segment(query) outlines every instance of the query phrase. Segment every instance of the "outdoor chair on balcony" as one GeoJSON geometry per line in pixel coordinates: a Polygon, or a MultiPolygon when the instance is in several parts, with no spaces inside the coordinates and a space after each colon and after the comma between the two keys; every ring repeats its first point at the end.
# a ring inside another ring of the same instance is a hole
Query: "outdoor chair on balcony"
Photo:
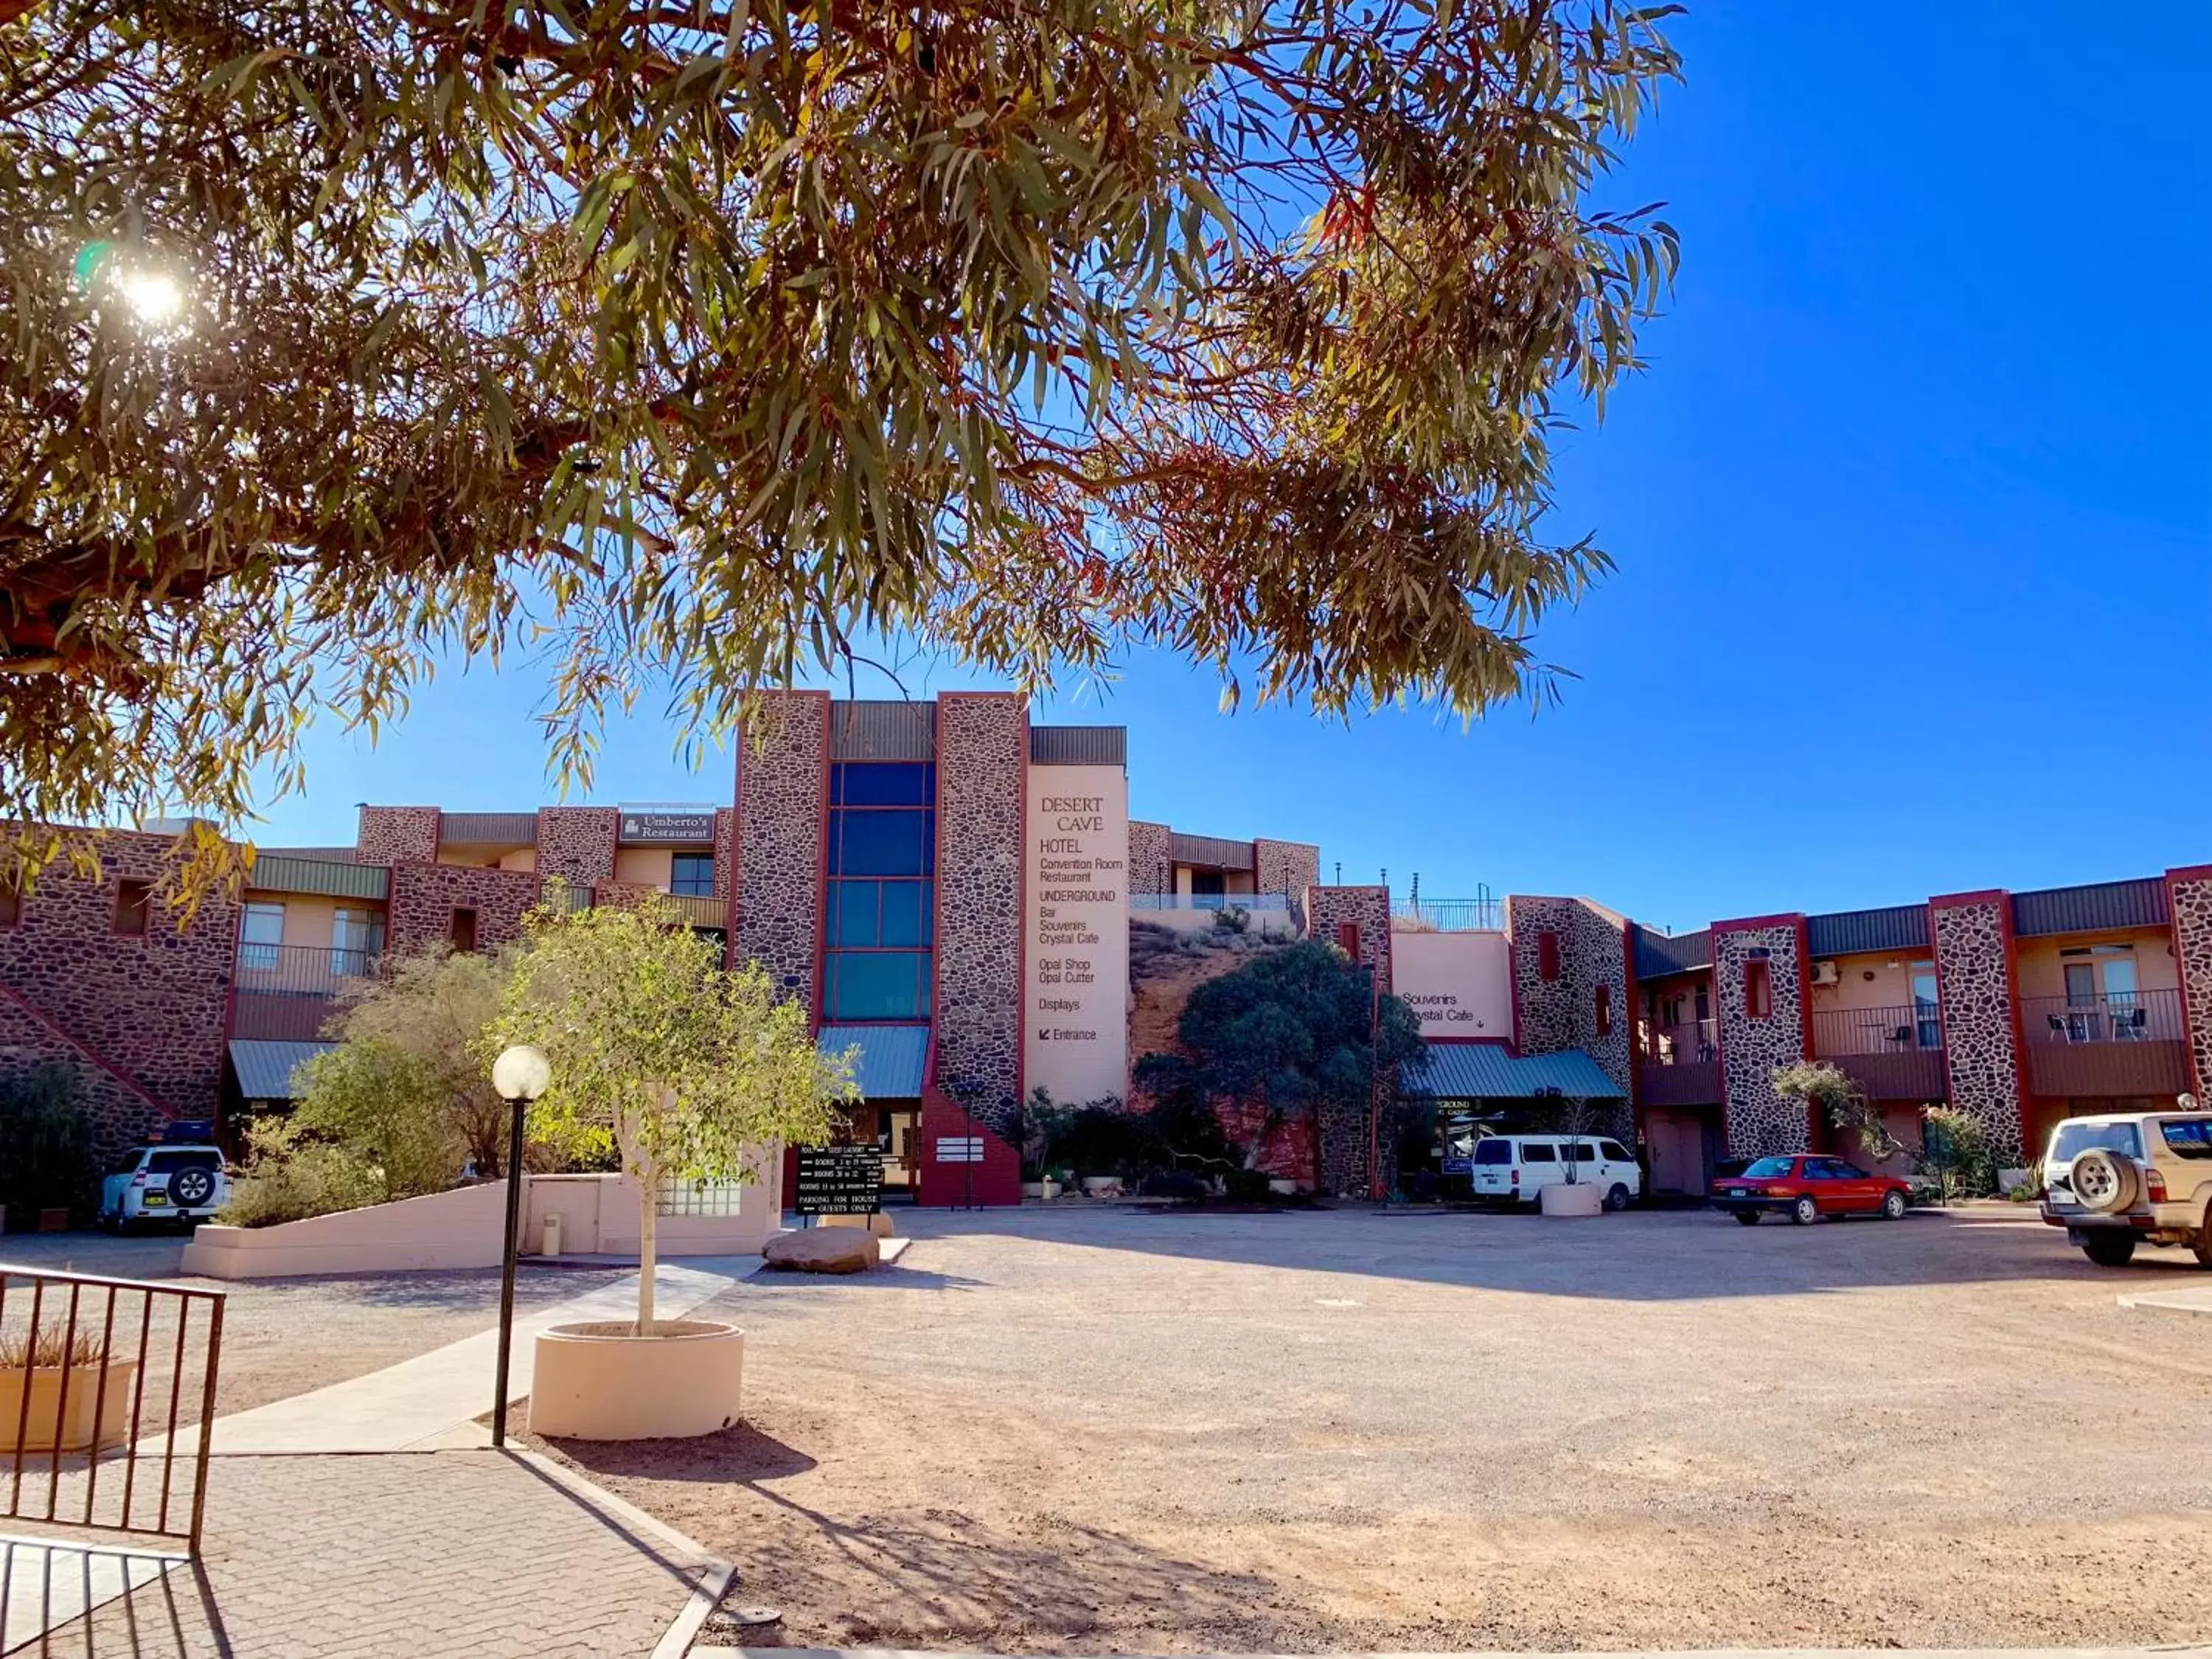
{"type": "Polygon", "coordinates": [[[2147,1023],[2147,1009],[2139,1006],[2130,1010],[2114,1010],[2112,1021],[2113,1035],[2116,1040],[2127,1041],[2141,1040],[2147,1023]]]}
{"type": "Polygon", "coordinates": [[[2072,1033],[2068,1023],[2056,1013],[2045,1016],[2054,1040],[2061,1042],[2072,1042],[2072,1033]]]}
{"type": "Polygon", "coordinates": [[[1893,1048],[1905,1048],[1911,1044],[1914,1035],[1913,1027],[1901,1025],[1890,1031],[1887,1039],[1889,1045],[1893,1048]]]}

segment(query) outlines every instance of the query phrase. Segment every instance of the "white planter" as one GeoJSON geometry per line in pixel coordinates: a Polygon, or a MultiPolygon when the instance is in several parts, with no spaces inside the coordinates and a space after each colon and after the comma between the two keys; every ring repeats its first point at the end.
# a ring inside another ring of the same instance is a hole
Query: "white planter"
{"type": "Polygon", "coordinates": [[[740,1413],[744,1338],[738,1328],[714,1322],[663,1322],[653,1335],[638,1336],[626,1322],[554,1326],[536,1338],[530,1407],[530,1429],[543,1436],[601,1441],[695,1437],[717,1431],[736,1422],[740,1413]]]}
{"type": "Polygon", "coordinates": [[[1119,1196],[1121,1191],[1122,1182],[1119,1176],[1086,1176],[1082,1178],[1081,1185],[1085,1194],[1096,1197],[1119,1196]]]}
{"type": "Polygon", "coordinates": [[[99,1364],[73,1365],[69,1371],[66,1405],[63,1400],[63,1373],[58,1366],[0,1369],[0,1455],[37,1451],[82,1451],[93,1443],[95,1409],[100,1416],[98,1439],[102,1448],[121,1444],[129,1438],[129,1422],[137,1361],[116,1359],[107,1365],[104,1395],[99,1364]]]}
{"type": "Polygon", "coordinates": [[[1595,1217],[1602,1212],[1602,1191],[1594,1182],[1579,1182],[1573,1183],[1554,1183],[1540,1188],[1540,1212],[1547,1217],[1568,1218],[1595,1217]]]}
{"type": "Polygon", "coordinates": [[[1996,1175],[2000,1194],[2008,1196],[2015,1188],[2027,1182],[2030,1172],[2027,1168],[2001,1169],[1996,1175]]]}
{"type": "Polygon", "coordinates": [[[1043,1200],[1047,1196],[1047,1183],[1042,1182],[1025,1182],[1021,1184],[1021,1195],[1025,1200],[1043,1200]]]}
{"type": "Polygon", "coordinates": [[[1280,1196],[1295,1195],[1297,1190],[1297,1183],[1294,1179],[1276,1177],[1269,1179],[1268,1188],[1272,1194],[1280,1196]]]}

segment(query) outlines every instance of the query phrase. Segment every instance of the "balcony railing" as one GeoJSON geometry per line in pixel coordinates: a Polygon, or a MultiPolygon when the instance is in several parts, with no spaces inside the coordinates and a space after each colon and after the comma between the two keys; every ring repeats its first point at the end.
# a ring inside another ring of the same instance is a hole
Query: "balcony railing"
{"type": "Polygon", "coordinates": [[[302,1041],[318,1038],[340,989],[376,972],[381,952],[367,949],[290,946],[240,944],[234,988],[231,1035],[238,1038],[302,1041]]]}
{"type": "Polygon", "coordinates": [[[1814,1013],[1814,1054],[1820,1058],[1835,1058],[1940,1050],[1942,1046],[1942,1024],[1937,1007],[1930,1002],[1911,1006],[1861,1009],[1816,1009],[1814,1013]]]}
{"type": "Polygon", "coordinates": [[[1279,893],[1170,894],[1131,893],[1131,909],[1144,911],[1221,911],[1237,908],[1250,912],[1282,912],[1291,908],[1289,896],[1279,893]]]}
{"type": "Polygon", "coordinates": [[[1646,1027],[1642,1044],[1644,1064],[1654,1066],[1711,1063],[1717,1058],[1717,1024],[1712,1018],[1646,1027]]]}
{"type": "Polygon", "coordinates": [[[2061,1047],[2081,1044],[2179,1040],[2185,1035],[2179,991],[2166,988],[2126,994],[2025,999],[2022,1003],[2024,1033],[2029,1045],[2061,1047]]]}
{"type": "Polygon", "coordinates": [[[1502,931],[1503,923],[1502,904],[1492,899],[1401,901],[1392,906],[1393,930],[1403,932],[1451,932],[1502,931]]]}

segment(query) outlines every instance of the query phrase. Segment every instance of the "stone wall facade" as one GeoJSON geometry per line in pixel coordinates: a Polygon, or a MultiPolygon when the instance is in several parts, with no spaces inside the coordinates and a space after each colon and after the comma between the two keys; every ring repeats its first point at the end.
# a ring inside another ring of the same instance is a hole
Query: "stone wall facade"
{"type": "Polygon", "coordinates": [[[2019,1042],[2016,979],[2013,961],[2011,902],[2005,892],[1985,892],[1939,897],[1930,900],[1930,927],[1938,974],[1948,1104],[1973,1115],[1983,1125],[1990,1152],[2002,1168],[2024,1164],[2022,1121],[2026,1074],[2019,1042]]]}
{"type": "Polygon", "coordinates": [[[362,805],[359,810],[355,860],[362,864],[391,865],[405,862],[433,863],[436,860],[439,844],[441,809],[419,806],[398,807],[362,805]]]}
{"type": "Polygon", "coordinates": [[[537,813],[536,872],[542,877],[561,878],[574,888],[592,889],[613,879],[621,814],[613,807],[545,807],[537,813]]]}
{"type": "Polygon", "coordinates": [[[937,1082],[986,1126],[1002,1133],[1012,1133],[1022,1102],[1022,975],[1025,874],[1024,809],[1029,734],[1025,699],[1012,693],[947,693],[939,698],[937,719],[938,789],[934,1039],[937,1082]]]}
{"type": "Polygon", "coordinates": [[[386,914],[386,949],[392,955],[415,954],[450,942],[455,910],[474,909],[477,949],[488,950],[521,938],[523,917],[540,903],[544,890],[542,879],[532,872],[435,864],[401,863],[392,866],[386,914]]]}
{"type": "MultiPolygon", "coordinates": [[[[1332,943],[1339,942],[1340,930],[1348,924],[1358,931],[1355,961],[1374,970],[1379,989],[1386,994],[1393,989],[1389,892],[1382,885],[1316,885],[1307,888],[1304,898],[1309,936],[1332,943]]],[[[1331,1196],[1366,1197],[1370,1188],[1369,1158],[1372,1113],[1338,1109],[1322,1113],[1318,1130],[1318,1186],[1331,1196]]],[[[1385,1188],[1395,1183],[1395,1135],[1380,1136],[1385,1188]]],[[[1378,1083],[1378,1089],[1389,1090],[1388,1080],[1378,1083]]]]}
{"type": "Polygon", "coordinates": [[[2185,1037],[2194,1089],[2201,1101],[2212,1092],[2212,865],[2168,871],[2166,878],[2173,948],[2180,983],[2185,1024],[2185,1037]]]}
{"type": "Polygon", "coordinates": [[[1618,1133],[1628,1127],[1626,1103],[1630,1090],[1635,1006],[1628,968],[1627,921],[1586,899],[1514,896],[1506,900],[1506,921],[1518,1049],[1526,1055],[1581,1049],[1589,1054],[1621,1092],[1622,1109],[1602,1120],[1604,1131],[1618,1133]],[[1548,981],[1542,976],[1542,935],[1548,933],[1558,939],[1558,975],[1548,981]],[[1604,988],[1607,1024],[1601,1032],[1599,988],[1604,988]]]}
{"type": "Polygon", "coordinates": [[[738,857],[737,815],[733,808],[719,808],[714,811],[713,830],[714,860],[714,896],[726,925],[733,894],[738,857]]]}
{"type": "Polygon", "coordinates": [[[818,1009],[818,944],[821,929],[830,699],[827,692],[793,691],[757,694],[747,727],[740,729],[737,769],[732,959],[736,965],[757,960],[770,976],[779,994],[818,1009]]]}
{"type": "Polygon", "coordinates": [[[31,1064],[49,1058],[77,1066],[89,1085],[103,1152],[115,1152],[144,1132],[147,1106],[176,1117],[211,1118],[218,1112],[225,1055],[226,1014],[239,929],[240,902],[219,890],[205,895],[187,922],[155,896],[143,935],[120,935],[115,930],[120,884],[146,882],[157,891],[173,872],[176,843],[167,835],[117,831],[99,837],[100,878],[88,882],[53,866],[21,900],[15,926],[0,930],[0,981],[23,1006],[9,1024],[16,1060],[31,1064]],[[82,1070],[88,1063],[120,1078],[113,1090],[82,1070]]]}
{"type": "Polygon", "coordinates": [[[1320,870],[1318,846],[1256,838],[1254,843],[1255,891],[1264,894],[1280,894],[1297,900],[1309,888],[1318,884],[1320,870]]]}
{"type": "Polygon", "coordinates": [[[1128,822],[1128,889],[1132,894],[1156,896],[1173,890],[1173,831],[1168,825],[1133,819],[1128,822]]]}
{"type": "Polygon", "coordinates": [[[1740,923],[1715,923],[1712,929],[1713,970],[1725,1123],[1730,1155],[1745,1158],[1801,1152],[1807,1147],[1809,1125],[1806,1109],[1779,1096],[1770,1080],[1774,1069],[1798,1063],[1808,1057],[1808,967],[1802,917],[1785,916],[1740,923]],[[1747,964],[1761,958],[1768,963],[1771,1011],[1763,1018],[1751,1018],[1747,1012],[1747,964]]]}
{"type": "Polygon", "coordinates": [[[52,1066],[64,1068],[76,1079],[81,1102],[92,1124],[95,1155],[105,1167],[128,1148],[153,1139],[174,1115],[125,1076],[102,1062],[98,1055],[36,1011],[7,987],[0,985],[0,1072],[17,1073],[52,1066]]]}

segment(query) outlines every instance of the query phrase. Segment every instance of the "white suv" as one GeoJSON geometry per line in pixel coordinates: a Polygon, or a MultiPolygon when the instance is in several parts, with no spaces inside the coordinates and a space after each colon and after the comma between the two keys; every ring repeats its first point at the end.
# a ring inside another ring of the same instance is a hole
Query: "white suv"
{"type": "Polygon", "coordinates": [[[1470,1162],[1471,1193],[1475,1199],[1536,1204],[1541,1188],[1565,1182],[1571,1157],[1577,1181],[1597,1186],[1607,1210],[1624,1210],[1640,1193],[1642,1172],[1629,1152],[1617,1141],[1607,1137],[1545,1134],[1487,1136],[1475,1142],[1470,1162]]]}
{"type": "Polygon", "coordinates": [[[103,1180],[99,1221],[108,1231],[121,1232],[143,1224],[159,1221],[194,1222],[211,1218],[228,1200],[229,1181],[222,1149],[211,1144],[166,1144],[132,1149],[103,1180]]]}
{"type": "Polygon", "coordinates": [[[2044,1158],[2045,1190],[2040,1212],[2046,1224],[2066,1228],[2069,1240],[2100,1266],[2124,1266],[2141,1243],[2188,1247],[2206,1266],[2212,1266],[2212,1113],[2179,1110],[2069,1118],[2057,1125],[2044,1158]]]}

